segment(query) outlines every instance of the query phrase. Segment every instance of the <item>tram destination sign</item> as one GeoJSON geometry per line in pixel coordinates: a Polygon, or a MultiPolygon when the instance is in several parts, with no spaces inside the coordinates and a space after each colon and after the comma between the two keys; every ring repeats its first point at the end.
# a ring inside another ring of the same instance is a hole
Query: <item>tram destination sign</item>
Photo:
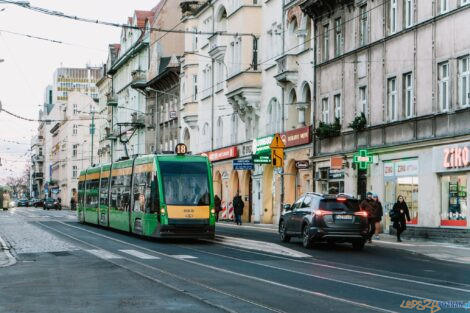
{"type": "Polygon", "coordinates": [[[239,160],[233,160],[233,169],[236,170],[254,170],[254,164],[253,160],[249,159],[243,159],[239,160]]]}

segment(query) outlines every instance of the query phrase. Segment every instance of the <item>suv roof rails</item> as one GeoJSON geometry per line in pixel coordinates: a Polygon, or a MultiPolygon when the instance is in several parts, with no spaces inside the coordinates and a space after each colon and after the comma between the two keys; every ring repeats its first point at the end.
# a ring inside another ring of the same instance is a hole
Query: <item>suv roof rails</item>
{"type": "Polygon", "coordinates": [[[323,196],[325,195],[317,192],[306,192],[307,194],[319,196],[323,196]]]}

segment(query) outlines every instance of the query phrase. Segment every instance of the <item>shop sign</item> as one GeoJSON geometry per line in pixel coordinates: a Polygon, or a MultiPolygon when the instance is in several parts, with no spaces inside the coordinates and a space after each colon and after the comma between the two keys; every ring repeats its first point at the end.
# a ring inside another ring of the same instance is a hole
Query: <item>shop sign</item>
{"type": "Polygon", "coordinates": [[[175,111],[170,111],[169,113],[170,119],[175,119],[177,116],[177,112],[175,111]]]}
{"type": "Polygon", "coordinates": [[[417,176],[419,168],[418,158],[408,159],[388,161],[384,162],[384,177],[402,177],[417,176]]]}
{"type": "Polygon", "coordinates": [[[233,160],[233,169],[236,170],[254,170],[254,165],[253,160],[249,159],[242,159],[238,160],[233,160]]]}
{"type": "Polygon", "coordinates": [[[281,138],[284,143],[286,148],[291,147],[297,146],[310,143],[311,141],[311,135],[310,126],[305,127],[301,128],[285,132],[285,133],[281,134],[281,138]]]}
{"type": "Polygon", "coordinates": [[[363,149],[360,149],[353,157],[353,162],[359,165],[359,168],[362,170],[366,170],[373,161],[373,159],[371,155],[369,154],[367,150],[363,149]]]}
{"type": "Polygon", "coordinates": [[[470,143],[466,143],[462,144],[458,144],[436,147],[433,148],[433,164],[434,172],[444,172],[455,171],[470,170],[470,143]]]}
{"type": "Polygon", "coordinates": [[[333,169],[337,169],[339,170],[343,168],[343,157],[339,156],[334,156],[330,158],[330,168],[333,169]]]}
{"type": "Polygon", "coordinates": [[[222,179],[224,180],[228,180],[229,178],[229,173],[227,171],[223,171],[221,175],[222,179]]]}
{"type": "Polygon", "coordinates": [[[342,170],[334,169],[330,169],[329,172],[329,178],[330,180],[337,179],[344,179],[344,170],[340,169],[342,170]]]}
{"type": "Polygon", "coordinates": [[[206,154],[211,162],[234,158],[237,157],[237,149],[236,145],[231,147],[225,148],[209,152],[206,153],[206,154]]]}
{"type": "Polygon", "coordinates": [[[310,165],[308,160],[299,160],[301,161],[296,161],[295,164],[296,168],[299,169],[305,169],[309,168],[310,165]]]}
{"type": "Polygon", "coordinates": [[[254,164],[271,164],[271,158],[270,156],[262,155],[253,155],[252,158],[254,164]]]}
{"type": "Polygon", "coordinates": [[[262,155],[266,156],[270,156],[271,152],[270,146],[272,141],[274,137],[274,135],[268,135],[270,136],[261,137],[254,140],[253,141],[253,154],[258,156],[262,155]]]}

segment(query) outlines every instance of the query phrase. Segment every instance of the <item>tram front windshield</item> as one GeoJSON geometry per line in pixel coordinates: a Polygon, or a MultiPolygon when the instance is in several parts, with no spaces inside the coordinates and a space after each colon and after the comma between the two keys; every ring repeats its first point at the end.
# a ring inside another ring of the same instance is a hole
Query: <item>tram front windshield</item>
{"type": "Polygon", "coordinates": [[[210,204],[208,173],[207,163],[201,162],[186,162],[160,161],[160,166],[161,176],[163,183],[163,189],[166,205],[187,205],[206,206],[210,204]]]}

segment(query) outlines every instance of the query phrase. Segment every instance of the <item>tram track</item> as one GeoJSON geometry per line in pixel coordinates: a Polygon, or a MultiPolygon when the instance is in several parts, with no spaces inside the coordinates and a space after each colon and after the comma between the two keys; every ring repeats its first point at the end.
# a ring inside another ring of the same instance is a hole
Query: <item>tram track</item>
{"type": "MultiPolygon", "coordinates": [[[[270,307],[230,293],[215,289],[207,285],[161,269],[135,260],[121,255],[121,258],[127,261],[145,268],[156,271],[160,273],[198,286],[219,294],[235,299],[271,312],[282,313],[288,313],[285,311],[270,307]]],[[[232,313],[239,312],[225,306],[212,302],[186,290],[165,282],[135,269],[121,264],[117,262],[107,259],[105,261],[152,281],[178,292],[182,293],[206,304],[224,311],[232,313]]],[[[46,225],[41,222],[35,222],[45,228],[82,244],[96,249],[103,250],[103,248],[85,241],[81,239],[46,225]]],[[[125,244],[134,246],[140,249],[145,250],[144,248],[128,243],[125,244]]],[[[177,259],[184,262],[185,260],[177,259]]],[[[109,237],[106,239],[114,239],[109,237]]],[[[101,236],[101,234],[95,233],[96,234],[101,236]]],[[[120,242],[124,243],[126,242],[120,241],[120,242]]],[[[172,256],[166,255],[166,256],[170,257],[172,256]]]]}
{"type": "MultiPolygon", "coordinates": [[[[72,228],[98,236],[145,251],[161,256],[174,259],[183,262],[226,274],[237,276],[241,278],[253,280],[259,283],[265,284],[290,290],[296,292],[304,293],[304,294],[338,302],[359,308],[377,312],[398,312],[396,311],[368,304],[334,296],[323,293],[300,288],[257,277],[250,276],[232,271],[191,260],[184,259],[184,260],[176,258],[171,255],[128,242],[93,231],[65,223],[61,222],[57,222],[67,227],[72,228]]],[[[51,230],[59,233],[74,240],[82,241],[81,239],[66,233],[57,230],[40,222],[38,223],[51,230]]],[[[230,296],[238,300],[240,296],[230,293],[230,296]]],[[[269,311],[280,312],[286,312],[273,308],[269,311]]],[[[165,271],[150,265],[150,268],[160,271],[165,271]]],[[[180,277],[182,276],[172,273],[168,273],[176,277],[180,277]]],[[[135,261],[131,261],[137,264],[142,262],[135,261]]]]}

